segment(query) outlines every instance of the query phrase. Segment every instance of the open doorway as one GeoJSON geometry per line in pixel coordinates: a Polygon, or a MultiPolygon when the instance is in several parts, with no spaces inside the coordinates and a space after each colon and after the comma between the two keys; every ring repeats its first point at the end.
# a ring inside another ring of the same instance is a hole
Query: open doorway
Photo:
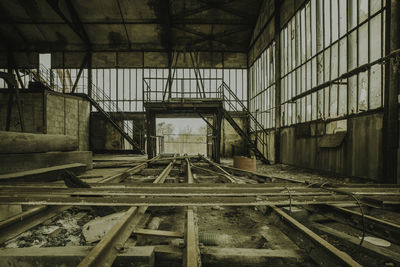
{"type": "Polygon", "coordinates": [[[192,155],[203,154],[207,154],[207,124],[200,118],[157,118],[156,121],[157,149],[157,153],[168,153],[175,154],[175,153],[192,155]]]}

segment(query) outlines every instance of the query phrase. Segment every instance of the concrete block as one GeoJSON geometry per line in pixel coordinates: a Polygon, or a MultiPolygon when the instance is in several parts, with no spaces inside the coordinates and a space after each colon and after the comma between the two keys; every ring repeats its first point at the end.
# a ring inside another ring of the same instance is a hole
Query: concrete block
{"type": "Polygon", "coordinates": [[[49,167],[66,164],[77,163],[81,163],[86,165],[86,169],[93,169],[92,160],[92,151],[72,151],[70,152],[54,152],[38,153],[16,154],[0,154],[0,174],[3,174],[17,172],[49,167]]]}

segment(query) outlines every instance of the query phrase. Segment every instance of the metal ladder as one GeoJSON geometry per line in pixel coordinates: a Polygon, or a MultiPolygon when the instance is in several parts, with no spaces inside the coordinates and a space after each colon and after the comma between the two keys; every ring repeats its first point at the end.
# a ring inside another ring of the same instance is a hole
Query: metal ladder
{"type": "Polygon", "coordinates": [[[229,87],[224,81],[222,83],[219,89],[222,92],[224,103],[223,114],[225,118],[242,138],[249,146],[254,152],[257,158],[263,161],[264,163],[269,164],[269,161],[265,155],[258,149],[258,145],[267,148],[267,144],[264,139],[264,136],[268,135],[264,128],[251,113],[248,109],[236,95],[229,87]],[[250,121],[249,125],[250,131],[254,136],[254,140],[244,131],[240,127],[234,120],[227,110],[228,107],[231,110],[236,113],[243,113],[250,121]],[[236,102],[240,106],[241,110],[240,112],[236,106],[232,104],[232,100],[236,102]]]}

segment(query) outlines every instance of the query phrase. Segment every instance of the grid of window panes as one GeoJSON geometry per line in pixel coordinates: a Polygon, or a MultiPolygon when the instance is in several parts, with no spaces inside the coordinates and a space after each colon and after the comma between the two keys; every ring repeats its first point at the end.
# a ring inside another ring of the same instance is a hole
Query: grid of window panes
{"type": "MultiPolygon", "coordinates": [[[[168,69],[162,68],[102,68],[92,70],[92,89],[93,97],[105,111],[110,111],[139,112],[144,111],[143,101],[162,101],[165,88],[168,77],[168,69]]],[[[226,83],[244,105],[247,105],[247,69],[200,69],[200,74],[203,81],[206,98],[218,98],[217,91],[223,81],[226,83]]],[[[196,76],[193,69],[177,69],[172,84],[172,98],[202,98],[196,79],[196,76]]],[[[65,92],[70,92],[79,73],[79,69],[54,69],[53,74],[55,87],[64,88],[65,92]]],[[[88,72],[86,68],[81,75],[75,91],[77,93],[87,93],[88,89],[87,78],[88,72]]],[[[233,107],[239,109],[239,106],[230,94],[224,93],[230,102],[231,101],[233,107]]]]}
{"type": "Polygon", "coordinates": [[[281,98],[282,108],[281,117],[283,126],[312,120],[334,118],[382,107],[383,99],[384,65],[373,65],[370,70],[354,75],[348,79],[343,79],[330,86],[309,94],[308,91],[326,82],[333,80],[358,67],[376,60],[385,55],[385,1],[381,0],[311,0],[299,11],[295,15],[281,32],[281,98]],[[302,93],[303,97],[294,101],[292,99],[302,93]]]}
{"type": "Polygon", "coordinates": [[[275,62],[274,58],[275,52],[275,42],[267,48],[253,64],[250,68],[249,76],[250,81],[249,86],[249,99],[250,111],[257,120],[265,129],[274,128],[275,126],[275,62]]]}

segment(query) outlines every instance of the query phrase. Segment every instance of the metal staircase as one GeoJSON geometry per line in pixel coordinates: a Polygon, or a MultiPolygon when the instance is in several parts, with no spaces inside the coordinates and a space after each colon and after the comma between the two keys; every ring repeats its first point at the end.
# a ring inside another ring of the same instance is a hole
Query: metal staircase
{"type": "MultiPolygon", "coordinates": [[[[99,112],[104,118],[108,120],[111,124],[128,142],[137,150],[142,154],[145,154],[145,152],[137,142],[128,134],[125,132],[133,132],[129,125],[123,121],[123,125],[124,129],[119,125],[117,123],[112,117],[110,113],[105,111],[97,101],[88,95],[86,94],[80,93],[76,93],[73,95],[78,95],[87,99],[99,112]]],[[[140,132],[138,128],[134,126],[136,128],[137,132],[140,132]]]]}
{"type": "Polygon", "coordinates": [[[265,142],[264,137],[268,134],[263,127],[251,113],[243,103],[229,87],[224,81],[221,85],[219,88],[223,93],[224,106],[223,113],[225,118],[249,146],[254,152],[256,156],[265,163],[269,165],[269,160],[265,156],[258,148],[258,144],[263,147],[267,147],[267,143],[265,142]],[[249,132],[253,134],[254,140],[244,131],[240,127],[234,120],[227,110],[228,109],[235,113],[239,114],[239,113],[243,114],[250,120],[249,127],[249,132]],[[239,104],[240,110],[234,105],[233,106],[232,100],[239,104]]]}
{"type": "MultiPolygon", "coordinates": [[[[145,153],[144,149],[141,148],[140,144],[133,139],[133,134],[136,133],[141,139],[142,135],[142,131],[137,127],[133,124],[130,125],[126,120],[122,120],[122,126],[119,125],[113,117],[111,113],[116,113],[121,114],[123,118],[124,112],[119,109],[115,101],[111,100],[108,95],[104,94],[104,90],[102,90],[93,84],[92,85],[92,97],[86,94],[82,93],[69,93],[71,94],[80,96],[86,98],[106,120],[110,122],[113,127],[121,134],[121,136],[139,152],[144,155],[145,153]],[[132,136],[129,134],[131,132],[132,136]]],[[[54,77],[56,77],[53,71],[48,69],[41,64],[39,70],[32,70],[28,69],[24,70],[24,74],[29,75],[30,79],[41,83],[51,90],[63,93],[63,89],[58,86],[54,83],[54,77]]],[[[142,144],[141,140],[138,141],[142,144]]]]}

